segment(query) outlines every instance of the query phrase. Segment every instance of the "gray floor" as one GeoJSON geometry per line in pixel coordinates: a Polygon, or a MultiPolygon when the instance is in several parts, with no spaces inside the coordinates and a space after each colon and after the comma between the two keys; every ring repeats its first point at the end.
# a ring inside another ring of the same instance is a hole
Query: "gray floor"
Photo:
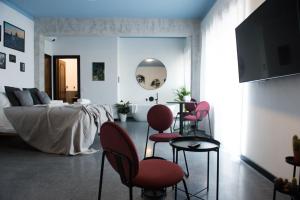
{"type": "MultiPolygon", "coordinates": [[[[28,146],[18,136],[0,136],[0,200],[97,200],[101,151],[92,155],[72,156],[62,156],[42,153],[28,146]]],[[[263,200],[272,199],[272,183],[270,182],[244,163],[237,160],[233,160],[226,154],[221,152],[220,165],[220,189],[219,200],[263,200]]],[[[186,180],[191,193],[197,191],[206,185],[206,154],[196,153],[190,153],[186,155],[189,162],[191,176],[186,180]]],[[[122,185],[118,177],[107,163],[104,176],[103,200],[124,200],[128,199],[128,189],[122,185]]],[[[140,157],[142,157],[145,142],[146,132],[146,123],[127,122],[123,127],[129,131],[130,135],[137,147],[140,157]]],[[[214,165],[216,157],[211,155],[210,186],[210,191],[201,195],[203,199],[207,199],[211,200],[215,199],[215,169],[214,165]]],[[[157,155],[171,160],[171,150],[168,144],[157,144],[157,155]]],[[[139,189],[134,189],[134,199],[141,200],[139,189]]],[[[173,199],[173,192],[171,188],[167,191],[167,200],[173,199]]],[[[94,148],[99,149],[99,137],[97,136],[93,145],[94,148]]],[[[185,199],[184,193],[178,192],[178,199],[185,199]]],[[[288,199],[287,197],[279,194],[277,199],[281,200],[288,199]]]]}

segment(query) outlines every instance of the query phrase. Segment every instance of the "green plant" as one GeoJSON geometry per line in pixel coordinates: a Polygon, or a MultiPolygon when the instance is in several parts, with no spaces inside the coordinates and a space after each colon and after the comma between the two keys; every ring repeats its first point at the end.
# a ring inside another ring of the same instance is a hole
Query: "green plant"
{"type": "Polygon", "coordinates": [[[187,96],[191,94],[192,93],[185,88],[186,87],[182,87],[178,89],[176,89],[175,93],[177,96],[178,97],[174,100],[177,101],[184,101],[184,96],[187,96]]]}
{"type": "Polygon", "coordinates": [[[300,138],[299,140],[297,135],[294,135],[293,138],[293,150],[296,151],[300,151],[300,138]]]}
{"type": "Polygon", "coordinates": [[[130,108],[129,106],[130,102],[128,100],[125,104],[121,99],[120,103],[115,104],[117,109],[117,112],[121,114],[128,114],[130,112],[130,108]]]}

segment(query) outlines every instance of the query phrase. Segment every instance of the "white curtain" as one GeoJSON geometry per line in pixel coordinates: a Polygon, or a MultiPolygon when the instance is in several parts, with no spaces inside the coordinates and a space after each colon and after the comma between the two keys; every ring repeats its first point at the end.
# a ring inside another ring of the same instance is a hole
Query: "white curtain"
{"type": "Polygon", "coordinates": [[[200,92],[202,100],[206,100],[212,105],[211,115],[213,132],[216,139],[220,140],[223,149],[228,152],[234,155],[240,155],[240,140],[242,109],[242,90],[238,78],[238,71],[235,34],[235,28],[241,23],[245,16],[245,0],[218,0],[205,18],[201,24],[202,45],[201,52],[201,78],[200,92]]]}

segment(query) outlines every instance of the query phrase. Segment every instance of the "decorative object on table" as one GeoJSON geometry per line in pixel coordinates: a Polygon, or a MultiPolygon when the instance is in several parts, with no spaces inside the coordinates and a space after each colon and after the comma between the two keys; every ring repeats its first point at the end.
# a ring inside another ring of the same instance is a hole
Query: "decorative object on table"
{"type": "Polygon", "coordinates": [[[300,140],[297,135],[294,135],[293,138],[293,146],[294,158],[294,162],[298,164],[300,164],[300,140]]]}
{"type": "Polygon", "coordinates": [[[2,69],[6,69],[6,54],[5,53],[1,53],[0,51],[0,68],[2,69]]]}
{"type": "Polygon", "coordinates": [[[154,90],[159,88],[165,83],[167,76],[167,71],[165,66],[162,62],[157,59],[151,58],[147,58],[142,61],[141,61],[137,67],[135,75],[138,83],[141,87],[147,90],[154,90]]]}
{"type": "Polygon", "coordinates": [[[4,22],[4,46],[10,48],[23,52],[25,52],[25,31],[22,29],[9,23],[5,21],[4,22]]]}
{"type": "Polygon", "coordinates": [[[283,180],[282,178],[276,178],[274,181],[274,189],[278,191],[289,195],[293,197],[295,197],[299,195],[298,193],[299,193],[297,182],[297,180],[294,176],[291,182],[288,181],[288,179],[283,180]]]}
{"type": "Polygon", "coordinates": [[[92,73],[93,81],[104,81],[105,79],[105,63],[103,62],[93,62],[92,64],[93,70],[92,68],[92,73]]]}
{"type": "Polygon", "coordinates": [[[11,54],[9,54],[9,62],[16,63],[16,56],[11,54]]]}
{"type": "Polygon", "coordinates": [[[122,99],[119,104],[118,102],[116,105],[117,111],[119,115],[121,122],[126,122],[127,116],[127,115],[130,111],[130,106],[129,108],[130,103],[128,100],[125,104],[122,99]]]}
{"type": "Polygon", "coordinates": [[[176,97],[175,101],[179,101],[190,102],[191,100],[191,92],[186,89],[185,87],[182,87],[178,89],[175,92],[175,94],[177,95],[177,99],[176,97]]]}
{"type": "Polygon", "coordinates": [[[20,62],[20,70],[21,72],[25,72],[25,63],[20,62]]]}

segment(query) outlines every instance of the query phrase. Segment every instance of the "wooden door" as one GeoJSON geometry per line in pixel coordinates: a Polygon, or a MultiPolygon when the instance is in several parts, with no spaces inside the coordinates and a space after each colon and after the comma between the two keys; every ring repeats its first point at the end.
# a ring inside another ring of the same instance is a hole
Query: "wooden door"
{"type": "Polygon", "coordinates": [[[64,61],[60,60],[59,59],[58,67],[58,71],[57,69],[58,74],[57,75],[58,79],[57,79],[58,81],[58,85],[57,83],[58,89],[58,99],[61,100],[66,101],[66,63],[64,61]]]}
{"type": "Polygon", "coordinates": [[[51,72],[51,56],[50,56],[46,54],[45,54],[44,58],[45,64],[44,76],[45,84],[44,83],[45,87],[44,89],[46,93],[47,93],[50,98],[52,98],[52,85],[51,81],[52,77],[51,72]]]}

